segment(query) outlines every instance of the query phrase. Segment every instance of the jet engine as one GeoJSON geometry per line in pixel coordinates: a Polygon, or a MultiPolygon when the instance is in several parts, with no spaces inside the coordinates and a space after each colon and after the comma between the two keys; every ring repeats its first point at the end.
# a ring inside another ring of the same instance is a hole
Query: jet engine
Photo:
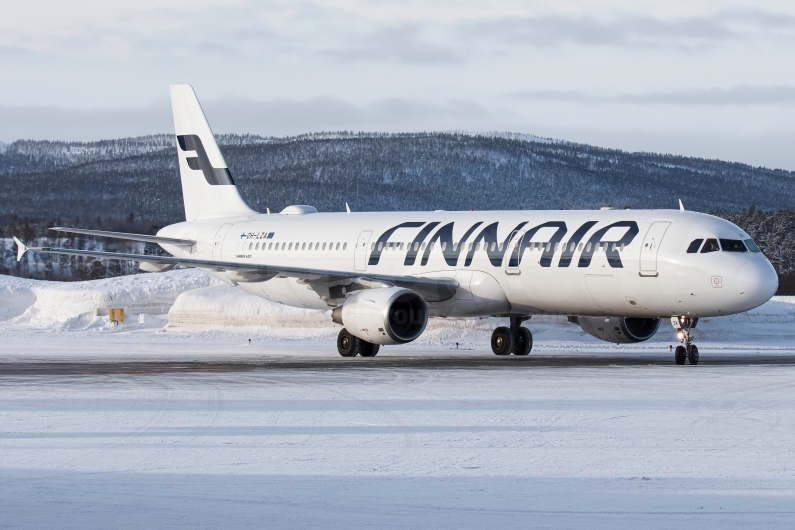
{"type": "Polygon", "coordinates": [[[660,318],[604,317],[580,317],[569,317],[569,321],[580,325],[584,332],[605,341],[615,343],[634,343],[646,341],[656,334],[660,325],[660,318]]]}
{"type": "Polygon", "coordinates": [[[404,288],[391,287],[359,290],[348,297],[342,306],[336,308],[331,312],[334,322],[341,324],[353,335],[368,342],[383,345],[403,344],[413,341],[423,333],[428,319],[428,308],[422,297],[415,292],[404,288]]]}

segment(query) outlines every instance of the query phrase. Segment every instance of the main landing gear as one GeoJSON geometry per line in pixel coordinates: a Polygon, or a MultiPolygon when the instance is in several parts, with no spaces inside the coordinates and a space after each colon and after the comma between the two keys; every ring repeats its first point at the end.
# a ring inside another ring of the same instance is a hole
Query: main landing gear
{"type": "Polygon", "coordinates": [[[347,330],[343,328],[338,335],[337,344],[339,354],[344,357],[354,357],[358,355],[365,357],[374,357],[378,353],[380,346],[360,339],[350,334],[347,330]]]}
{"type": "Polygon", "coordinates": [[[516,317],[512,316],[510,319],[510,328],[502,326],[495,329],[492,335],[491,341],[491,345],[493,353],[500,356],[513,354],[520,356],[525,356],[529,354],[532,349],[533,342],[532,335],[529,329],[521,326],[522,322],[529,319],[531,317],[516,317]]]}
{"type": "Polygon", "coordinates": [[[699,361],[699,354],[697,346],[691,343],[692,337],[690,330],[696,327],[698,320],[697,318],[683,317],[672,317],[671,321],[674,328],[678,329],[677,336],[683,344],[676,347],[675,352],[675,361],[677,365],[683,365],[687,359],[691,365],[696,365],[699,361]]]}

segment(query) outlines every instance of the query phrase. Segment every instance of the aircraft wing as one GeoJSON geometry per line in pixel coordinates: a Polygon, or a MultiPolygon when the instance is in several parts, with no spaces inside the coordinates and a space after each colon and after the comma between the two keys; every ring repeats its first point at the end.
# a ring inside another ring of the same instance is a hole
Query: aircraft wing
{"type": "Polygon", "coordinates": [[[393,285],[413,290],[429,302],[443,301],[453,297],[459,285],[455,280],[448,278],[437,278],[376,274],[360,272],[339,271],[277,265],[233,262],[125,253],[45,247],[27,247],[18,238],[13,237],[18,247],[17,262],[28,252],[33,252],[92,257],[98,259],[112,259],[207,269],[226,273],[229,279],[236,282],[262,282],[278,276],[298,278],[326,299],[337,298],[334,287],[349,285],[357,283],[364,287],[372,287],[373,282],[393,285]]]}
{"type": "Polygon", "coordinates": [[[49,230],[67,233],[72,233],[96,236],[127,240],[160,244],[171,244],[179,246],[193,246],[197,241],[190,240],[148,235],[127,233],[75,228],[61,227],[53,227],[49,230]]]}

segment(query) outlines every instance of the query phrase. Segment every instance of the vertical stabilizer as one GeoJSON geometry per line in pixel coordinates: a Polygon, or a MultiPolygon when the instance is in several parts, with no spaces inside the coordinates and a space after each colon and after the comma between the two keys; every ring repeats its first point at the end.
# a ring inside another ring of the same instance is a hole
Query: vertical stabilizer
{"type": "Polygon", "coordinates": [[[227,165],[216,142],[193,89],[189,84],[170,85],[171,99],[177,145],[178,159],[186,218],[189,221],[205,218],[255,214],[241,198],[227,165]]]}

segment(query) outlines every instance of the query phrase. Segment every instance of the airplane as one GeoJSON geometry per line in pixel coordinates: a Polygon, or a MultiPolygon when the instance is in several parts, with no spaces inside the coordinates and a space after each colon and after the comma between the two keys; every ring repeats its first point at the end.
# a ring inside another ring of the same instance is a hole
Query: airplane
{"type": "Polygon", "coordinates": [[[743,312],[767,302],[779,287],[775,270],[746,232],[724,219],[679,208],[668,210],[477,211],[351,212],[320,212],[310,205],[291,205],[276,214],[255,212],[243,201],[191,85],[170,85],[179,169],[186,220],[160,229],[156,236],[62,227],[52,230],[159,244],[171,257],[47,247],[28,248],[16,237],[18,261],[29,251],[139,262],[142,272],[165,272],[177,266],[198,268],[228,284],[280,304],[331,312],[331,320],[343,326],[337,338],[338,353],[344,357],[375,357],[381,345],[406,344],[420,337],[430,318],[508,317],[509,325],[495,328],[490,341],[494,355],[529,355],[533,345],[532,332],[522,323],[539,314],[563,315],[595,338],[618,344],[643,342],[654,336],[663,320],[669,319],[681,342],[674,354],[675,364],[699,363],[699,352],[691,337],[699,319],[743,312]]]}

